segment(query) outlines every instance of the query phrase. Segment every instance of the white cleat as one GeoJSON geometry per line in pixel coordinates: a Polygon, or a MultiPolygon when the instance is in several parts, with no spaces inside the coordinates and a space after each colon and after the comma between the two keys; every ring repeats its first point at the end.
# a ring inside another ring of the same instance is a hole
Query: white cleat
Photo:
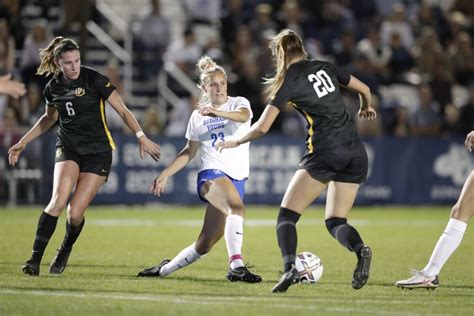
{"type": "Polygon", "coordinates": [[[433,289],[433,290],[439,287],[439,280],[438,276],[429,277],[425,275],[424,275],[422,271],[418,271],[414,270],[412,272],[413,276],[411,278],[395,282],[395,285],[398,287],[410,289],[419,288],[433,289]]]}

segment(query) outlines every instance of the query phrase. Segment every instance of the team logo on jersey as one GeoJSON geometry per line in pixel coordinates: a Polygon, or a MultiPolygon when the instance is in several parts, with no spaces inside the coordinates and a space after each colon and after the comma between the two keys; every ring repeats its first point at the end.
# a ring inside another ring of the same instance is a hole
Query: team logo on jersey
{"type": "Polygon", "coordinates": [[[76,88],[75,91],[75,95],[79,97],[84,95],[85,94],[85,90],[83,88],[79,87],[80,88],[76,88]]]}
{"type": "Polygon", "coordinates": [[[62,154],[62,150],[59,146],[56,150],[56,158],[59,158],[62,154]]]}
{"type": "Polygon", "coordinates": [[[110,81],[104,86],[108,88],[111,87],[111,82],[110,81]]]}

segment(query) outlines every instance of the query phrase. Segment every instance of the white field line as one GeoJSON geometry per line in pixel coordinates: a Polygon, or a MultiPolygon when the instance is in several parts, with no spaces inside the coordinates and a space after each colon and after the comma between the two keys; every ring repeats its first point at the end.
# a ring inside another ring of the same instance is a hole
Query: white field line
{"type": "MultiPolygon", "coordinates": [[[[91,219],[87,221],[87,225],[110,227],[145,227],[149,226],[170,227],[202,227],[203,219],[178,220],[176,219],[154,220],[140,219],[91,219]]],[[[397,227],[437,227],[446,223],[445,220],[391,220],[379,220],[375,219],[365,220],[349,220],[350,223],[356,226],[372,226],[370,225],[397,227]]],[[[244,225],[247,227],[274,227],[276,224],[276,218],[274,219],[251,219],[245,220],[244,225]]],[[[298,223],[298,226],[324,226],[324,220],[307,219],[302,218],[298,223]]]]}
{"type": "MultiPolygon", "coordinates": [[[[226,306],[230,305],[239,306],[248,306],[248,302],[261,303],[269,303],[273,307],[293,310],[297,309],[301,310],[343,312],[371,314],[400,315],[406,315],[406,312],[389,311],[385,311],[378,309],[373,309],[342,307],[321,307],[319,303],[341,305],[341,299],[321,298],[311,298],[308,303],[302,304],[287,304],[281,303],[281,296],[277,295],[273,298],[242,296],[211,296],[201,295],[193,296],[189,295],[161,294],[152,295],[150,294],[133,294],[119,293],[113,294],[106,292],[51,291],[33,290],[22,290],[0,289],[0,295],[18,295],[23,296],[27,295],[36,296],[61,297],[88,299],[98,299],[128,301],[138,301],[159,302],[180,304],[219,305],[225,304],[226,306]]],[[[404,305],[408,303],[419,304],[419,300],[403,300],[382,301],[383,304],[404,305]]],[[[366,306],[376,303],[381,303],[376,299],[372,300],[368,299],[357,300],[357,304],[362,304],[366,306]]],[[[446,303],[430,301],[428,305],[446,305],[446,303]]],[[[443,315],[441,314],[434,314],[430,312],[430,315],[443,315]]],[[[465,311],[473,311],[470,308],[465,311]]]]}

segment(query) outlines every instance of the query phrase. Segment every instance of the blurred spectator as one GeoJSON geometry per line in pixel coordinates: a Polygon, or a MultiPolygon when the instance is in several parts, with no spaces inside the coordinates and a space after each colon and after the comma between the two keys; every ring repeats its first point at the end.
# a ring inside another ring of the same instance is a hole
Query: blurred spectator
{"type": "Polygon", "coordinates": [[[8,73],[12,73],[14,69],[15,61],[15,51],[16,47],[14,39],[10,32],[8,23],[6,19],[0,19],[0,75],[4,75],[8,73]]]}
{"type": "Polygon", "coordinates": [[[224,2],[224,10],[222,13],[220,33],[220,36],[223,42],[224,50],[227,55],[231,54],[232,43],[234,43],[237,31],[240,25],[247,21],[246,20],[243,11],[244,7],[242,2],[244,0],[229,0],[224,2]]]}
{"type": "Polygon", "coordinates": [[[191,78],[195,78],[194,72],[196,63],[201,56],[203,48],[199,43],[197,43],[192,29],[188,27],[184,31],[183,38],[176,40],[171,42],[165,54],[165,61],[173,62],[183,71],[188,74],[191,78]]]}
{"type": "Polygon", "coordinates": [[[236,39],[234,45],[232,49],[232,69],[238,73],[245,62],[250,60],[255,61],[259,55],[258,46],[254,45],[253,40],[253,35],[248,27],[249,26],[241,25],[237,32],[236,39]]]}
{"type": "Polygon", "coordinates": [[[188,121],[190,116],[193,111],[197,106],[198,99],[192,95],[188,97],[181,98],[179,102],[173,106],[168,113],[165,131],[165,136],[176,137],[181,137],[185,134],[187,127],[188,121]]]}
{"type": "Polygon", "coordinates": [[[241,95],[246,97],[249,101],[252,108],[253,116],[253,121],[257,121],[263,111],[265,104],[262,103],[261,92],[262,94],[261,84],[262,80],[259,74],[259,69],[258,65],[254,59],[248,59],[243,62],[237,73],[238,78],[234,84],[230,87],[230,95],[241,95]]]}
{"type": "Polygon", "coordinates": [[[51,39],[51,36],[48,31],[46,21],[40,21],[34,26],[26,37],[24,41],[20,64],[23,79],[26,85],[33,81],[40,85],[42,89],[47,82],[47,79],[43,76],[36,75],[36,71],[40,63],[39,50],[48,46],[51,39]]]}
{"type": "Polygon", "coordinates": [[[30,127],[34,125],[37,121],[45,112],[45,102],[42,91],[42,88],[39,87],[37,83],[31,82],[27,87],[27,91],[26,98],[24,98],[23,102],[21,118],[21,124],[25,127],[30,127]]]}
{"type": "Polygon", "coordinates": [[[467,32],[462,32],[457,35],[455,40],[449,48],[449,52],[451,63],[453,67],[454,77],[457,83],[462,85],[466,85],[470,82],[474,80],[474,53],[472,40],[467,32]]]}
{"type": "Polygon", "coordinates": [[[95,7],[95,0],[84,0],[80,1],[76,0],[63,0],[63,10],[64,14],[63,19],[63,23],[60,31],[60,35],[65,36],[70,36],[72,31],[72,25],[77,22],[79,25],[79,43],[80,51],[82,62],[87,61],[87,43],[89,36],[88,37],[87,23],[91,18],[93,11],[95,7]]]}
{"type": "Polygon", "coordinates": [[[294,31],[303,37],[307,36],[305,29],[306,19],[305,14],[302,10],[297,0],[285,0],[279,11],[277,13],[277,17],[280,25],[279,26],[280,29],[286,29],[284,28],[290,29],[294,31]]]}
{"type": "Polygon", "coordinates": [[[416,61],[417,69],[421,75],[425,79],[429,79],[429,78],[437,60],[444,55],[443,49],[439,41],[436,33],[432,27],[426,27],[421,30],[420,36],[417,39],[415,48],[413,50],[414,57],[416,61]]]}
{"type": "MultiPolygon", "coordinates": [[[[119,64],[118,60],[114,58],[110,58],[105,68],[104,74],[116,88],[116,92],[117,92],[124,103],[129,107],[128,100],[128,96],[124,88],[122,77],[120,73],[119,64]]],[[[110,106],[106,106],[105,110],[108,128],[113,131],[118,131],[123,130],[128,132],[129,130],[124,127],[123,121],[119,114],[110,106]]]]}
{"type": "Polygon", "coordinates": [[[206,0],[202,1],[190,0],[181,0],[181,2],[184,6],[184,11],[187,18],[187,23],[193,30],[196,37],[196,40],[200,45],[205,46],[211,37],[214,38],[219,36],[217,29],[222,13],[222,0],[206,0]]]}
{"type": "Polygon", "coordinates": [[[400,34],[396,33],[391,33],[390,42],[391,55],[389,61],[388,65],[390,80],[390,82],[407,83],[407,73],[411,70],[414,65],[414,60],[410,52],[406,47],[402,45],[400,34]]]}
{"type": "Polygon", "coordinates": [[[17,116],[14,109],[10,107],[7,107],[4,112],[1,118],[0,125],[0,146],[7,148],[16,143],[21,137],[23,133],[23,129],[19,125],[17,116]]]}
{"type": "Polygon", "coordinates": [[[457,37],[460,33],[467,30],[468,23],[467,19],[463,13],[459,11],[454,11],[449,14],[447,18],[448,24],[448,29],[444,35],[442,43],[444,47],[449,47],[457,37]]]}
{"type": "Polygon", "coordinates": [[[157,135],[162,133],[164,128],[164,125],[155,106],[151,106],[146,110],[145,115],[143,121],[143,131],[148,135],[157,135]]]}
{"type": "Polygon", "coordinates": [[[413,135],[420,136],[437,136],[440,134],[441,126],[441,120],[439,108],[439,104],[433,100],[432,95],[431,88],[427,85],[421,85],[418,90],[419,94],[419,98],[417,106],[415,111],[411,117],[411,121],[412,131],[413,135]]]}
{"type": "Polygon", "coordinates": [[[394,34],[398,34],[401,46],[402,46],[406,49],[411,49],[414,42],[414,38],[412,28],[409,22],[406,17],[405,6],[401,3],[395,3],[392,8],[392,10],[389,17],[382,22],[381,29],[381,37],[385,44],[392,43],[394,34]]]}
{"type": "Polygon", "coordinates": [[[443,134],[446,136],[465,136],[465,134],[462,130],[462,128],[459,121],[461,113],[459,108],[452,104],[448,104],[445,108],[444,113],[442,125],[443,134]]]}
{"type": "Polygon", "coordinates": [[[22,49],[23,40],[25,35],[24,31],[25,32],[21,18],[20,6],[21,6],[23,1],[19,0],[2,0],[0,3],[0,19],[6,19],[8,26],[9,32],[14,40],[15,42],[15,46],[22,49]]]}
{"type": "Polygon", "coordinates": [[[444,56],[439,56],[434,63],[429,84],[430,85],[434,100],[438,102],[440,106],[440,113],[444,113],[444,107],[448,104],[452,102],[452,87],[454,82],[452,69],[448,59],[444,56]]]}
{"type": "Polygon", "coordinates": [[[265,37],[268,32],[276,32],[278,26],[272,18],[272,12],[273,10],[270,4],[266,3],[261,3],[255,6],[255,11],[254,18],[250,21],[249,26],[251,33],[252,31],[254,41],[259,45],[267,41],[265,37]]]}
{"type": "Polygon", "coordinates": [[[157,76],[159,68],[163,65],[163,55],[170,42],[171,29],[169,20],[161,14],[161,0],[150,0],[150,10],[138,24],[138,25],[134,31],[135,41],[135,52],[139,61],[140,73],[146,79],[157,76]]]}
{"type": "Polygon", "coordinates": [[[356,51],[354,35],[351,30],[345,30],[341,35],[340,39],[336,42],[333,50],[335,62],[338,66],[347,68],[352,69],[352,63],[356,55],[356,51]]]}
{"type": "Polygon", "coordinates": [[[391,135],[395,136],[396,137],[407,137],[411,135],[411,127],[410,123],[408,109],[404,106],[400,105],[394,108],[394,120],[393,124],[391,128],[391,135]]]}
{"type": "Polygon", "coordinates": [[[463,105],[460,109],[460,114],[459,123],[462,134],[466,134],[471,131],[474,130],[474,82],[471,82],[469,86],[469,98],[466,104],[463,105]]]}
{"type": "Polygon", "coordinates": [[[366,38],[362,39],[357,45],[358,51],[367,56],[371,64],[375,69],[377,73],[378,78],[382,78],[387,76],[387,65],[391,56],[391,51],[390,46],[381,41],[380,35],[376,26],[369,28],[366,38]]]}

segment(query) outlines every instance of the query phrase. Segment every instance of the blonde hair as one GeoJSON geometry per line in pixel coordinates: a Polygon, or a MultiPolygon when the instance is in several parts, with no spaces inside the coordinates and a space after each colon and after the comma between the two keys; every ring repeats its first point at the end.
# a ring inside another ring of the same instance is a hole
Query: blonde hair
{"type": "Polygon", "coordinates": [[[73,40],[59,36],[54,38],[46,48],[40,50],[40,56],[41,62],[37,70],[37,74],[41,75],[45,74],[47,76],[51,74],[58,75],[61,71],[60,67],[55,63],[55,60],[59,59],[62,53],[68,51],[79,50],[79,45],[73,40]]]}
{"type": "Polygon", "coordinates": [[[267,86],[264,91],[268,99],[270,100],[274,98],[276,93],[282,85],[291,60],[296,57],[301,57],[306,58],[308,55],[305,50],[303,42],[300,36],[295,32],[289,29],[285,29],[271,39],[270,46],[276,69],[276,73],[274,77],[270,78],[264,78],[264,82],[267,86]]]}
{"type": "Polygon", "coordinates": [[[210,57],[206,55],[201,57],[197,63],[197,66],[199,70],[199,82],[197,85],[201,92],[198,104],[203,104],[209,102],[208,96],[204,88],[204,86],[209,80],[210,75],[217,72],[221,72],[224,76],[227,81],[227,75],[223,67],[220,66],[210,57]]]}

